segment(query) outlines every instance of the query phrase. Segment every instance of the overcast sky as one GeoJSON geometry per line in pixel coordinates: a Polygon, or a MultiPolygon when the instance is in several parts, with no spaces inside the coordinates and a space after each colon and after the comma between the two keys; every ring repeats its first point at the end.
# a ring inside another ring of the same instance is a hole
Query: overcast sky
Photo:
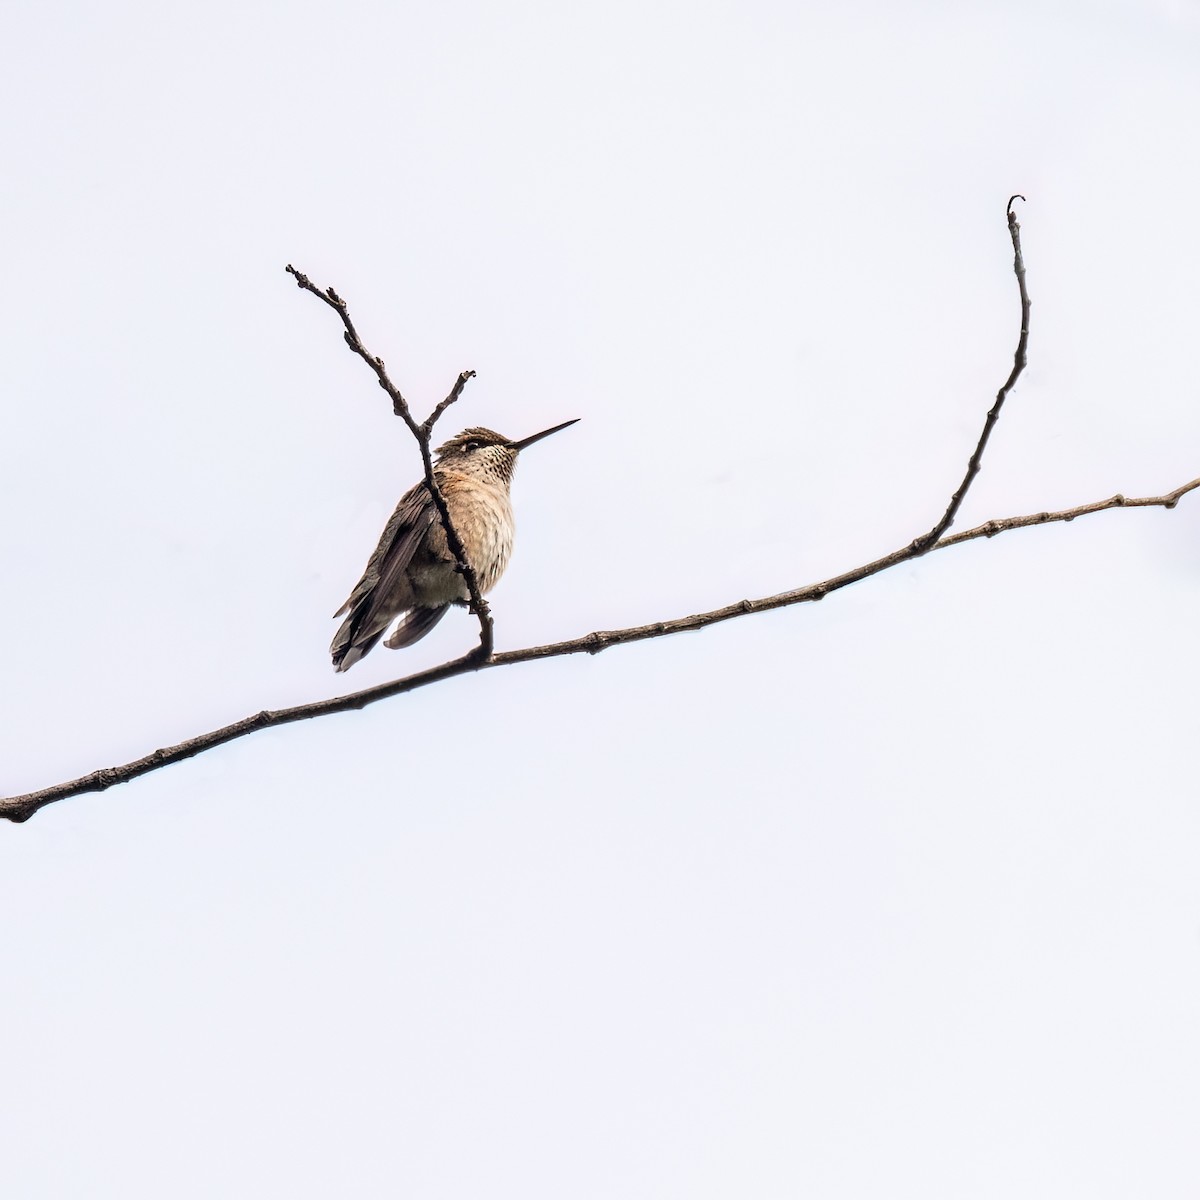
{"type": "MultiPolygon", "coordinates": [[[[0,14],[3,246],[0,485],[5,685],[0,700],[0,795],[47,786],[250,714],[375,684],[461,654],[476,635],[460,611],[411,651],[377,650],[346,676],[330,669],[332,620],[420,461],[369,372],[344,349],[336,316],[284,275],[289,262],[348,298],[363,338],[423,416],[465,367],[479,372],[440,429],[483,424],[516,438],[573,417],[582,423],[523,454],[515,484],[517,552],[492,601],[503,650],[687,613],[820,580],[907,543],[941,514],[1012,359],[1019,319],[1004,204],[1017,191],[1034,318],[1029,359],[959,523],[1167,490],[1199,475],[1200,5],[1194,0],[1064,3],[160,4],[45,0],[0,14]]],[[[358,712],[270,731],[0,830],[0,1177],[6,1197],[398,1197],[436,1200],[1195,1197],[1200,1187],[1200,792],[1196,774],[1200,497],[1176,510],[1119,511],[940,552],[825,599],[686,636],[463,678],[358,712]]]]}

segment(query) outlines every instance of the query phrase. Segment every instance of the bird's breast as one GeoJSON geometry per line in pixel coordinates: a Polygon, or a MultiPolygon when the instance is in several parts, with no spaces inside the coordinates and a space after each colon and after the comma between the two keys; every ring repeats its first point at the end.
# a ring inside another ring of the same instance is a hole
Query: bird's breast
{"type": "MultiPolygon", "coordinates": [[[[452,520],[466,551],[467,557],[475,571],[482,592],[486,593],[494,587],[503,573],[511,556],[514,533],[514,518],[507,488],[455,473],[448,473],[438,481],[446,501],[452,520]]],[[[438,521],[432,531],[441,549],[450,557],[444,531],[438,521]]],[[[467,593],[462,580],[455,575],[454,582],[457,586],[455,598],[466,599],[467,593]]]]}

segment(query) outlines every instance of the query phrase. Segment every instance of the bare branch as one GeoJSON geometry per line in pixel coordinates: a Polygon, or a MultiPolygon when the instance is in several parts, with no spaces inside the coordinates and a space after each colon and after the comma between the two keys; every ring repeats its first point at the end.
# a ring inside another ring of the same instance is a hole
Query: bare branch
{"type": "Polygon", "coordinates": [[[1018,284],[1020,303],[1020,331],[1011,372],[998,392],[994,405],[988,413],[978,442],[968,462],[965,475],[941,519],[930,531],[913,542],[913,546],[920,555],[934,548],[953,522],[981,466],[983,454],[1006,399],[1026,365],[1029,330],[1030,302],[1027,290],[1019,227],[1012,206],[1016,199],[1025,200],[1023,196],[1013,195],[1008,202],[1006,216],[1014,251],[1014,271],[1018,284]]]}
{"type": "Polygon", "coordinates": [[[481,645],[472,653],[432,669],[344,696],[278,710],[265,710],[237,722],[153,753],[118,767],[101,769],[81,778],[35,792],[0,800],[0,817],[19,823],[50,803],[81,794],[101,791],[259,730],[356,709],[466,673],[586,652],[594,654],[607,648],[700,629],[749,614],[820,600],[830,593],[936,550],[1034,525],[1063,522],[1115,508],[1158,507],[1173,509],[1182,497],[1200,487],[1200,477],[1159,496],[1128,498],[1121,495],[1064,510],[993,520],[950,536],[945,536],[979,470],[984,451],[1005,400],[1026,364],[1030,306],[1017,222],[1012,210],[1013,196],[1007,212],[1021,305],[1021,329],[1012,369],[988,415],[963,480],[938,524],[927,534],[888,555],[821,582],[754,600],[746,599],[706,612],[641,626],[591,633],[576,639],[497,654],[493,652],[491,618],[435,480],[430,451],[430,436],[436,419],[457,400],[472,372],[462,372],[450,393],[420,426],[411,416],[407,403],[388,378],[382,359],[370,355],[362,345],[343,300],[331,287],[323,293],[289,265],[300,287],[313,293],[341,315],[348,346],[369,365],[419,443],[428,484],[451,546],[466,581],[481,628],[481,645]]]}
{"type": "MultiPolygon", "coordinates": [[[[707,612],[641,626],[591,633],[571,640],[490,655],[485,659],[474,653],[423,672],[343,696],[278,710],[264,710],[238,722],[155,752],[118,767],[102,769],[75,780],[34,792],[0,800],[0,817],[20,823],[48,804],[77,795],[101,791],[263,729],[357,709],[470,672],[584,653],[595,654],[607,648],[700,629],[749,614],[820,600],[830,593],[909,561],[923,554],[911,545],[825,581],[759,599],[746,599],[707,612]]],[[[1116,508],[1159,507],[1172,510],[1183,496],[1200,488],[1199,477],[1163,495],[1133,498],[1119,495],[1069,509],[993,520],[941,540],[931,549],[940,550],[979,538],[988,538],[1029,526],[1059,523],[1116,508]]]]}
{"type": "Polygon", "coordinates": [[[421,456],[426,484],[438,513],[449,546],[468,591],[470,611],[476,616],[480,626],[480,644],[473,654],[483,660],[490,656],[494,646],[494,632],[490,609],[483,595],[434,474],[431,441],[434,425],[447,408],[457,401],[469,379],[475,376],[473,369],[461,372],[448,396],[439,403],[424,422],[418,423],[413,416],[407,401],[391,381],[382,358],[370,354],[363,344],[351,319],[346,301],[331,287],[322,291],[289,263],[284,270],[295,278],[298,286],[316,296],[339,314],[345,328],[344,336],[348,347],[372,369],[380,385],[392,400],[394,413],[403,420],[417,441],[421,456]]]}

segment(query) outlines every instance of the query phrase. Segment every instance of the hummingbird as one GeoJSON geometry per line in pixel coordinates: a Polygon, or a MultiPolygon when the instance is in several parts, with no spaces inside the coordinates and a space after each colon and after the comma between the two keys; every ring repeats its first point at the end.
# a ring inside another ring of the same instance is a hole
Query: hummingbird
{"type": "MultiPolygon", "coordinates": [[[[426,482],[422,480],[403,495],[387,524],[358,584],[334,617],[346,616],[329,647],[335,671],[347,671],[376,645],[396,617],[403,616],[385,645],[391,649],[408,647],[430,632],[453,604],[467,605],[469,596],[426,482]]],[[[483,427],[468,428],[437,448],[433,474],[483,595],[493,588],[503,573],[512,552],[514,519],[509,488],[519,451],[577,422],[573,419],[516,442],[483,427]]]]}

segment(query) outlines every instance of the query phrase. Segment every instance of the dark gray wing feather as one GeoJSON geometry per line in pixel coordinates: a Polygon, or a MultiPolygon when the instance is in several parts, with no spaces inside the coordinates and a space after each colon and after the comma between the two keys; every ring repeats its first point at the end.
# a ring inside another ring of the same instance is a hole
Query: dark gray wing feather
{"type": "Polygon", "coordinates": [[[406,572],[436,515],[424,482],[409,490],[398,503],[360,580],[335,617],[347,614],[330,647],[335,667],[340,671],[347,669],[372,649],[395,617],[411,605],[411,591],[406,572]]]}

